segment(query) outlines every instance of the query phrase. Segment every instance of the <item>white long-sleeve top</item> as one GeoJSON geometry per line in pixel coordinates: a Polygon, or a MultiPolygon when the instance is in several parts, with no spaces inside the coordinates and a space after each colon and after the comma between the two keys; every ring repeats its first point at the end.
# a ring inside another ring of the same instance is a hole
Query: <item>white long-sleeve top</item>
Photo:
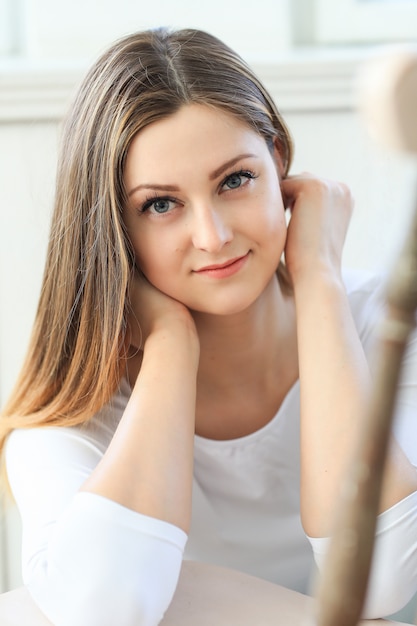
{"type": "MultiPolygon", "coordinates": [[[[173,596],[183,558],[205,561],[241,570],[302,592],[308,592],[315,561],[320,566],[328,544],[328,538],[308,538],[303,531],[300,518],[299,384],[293,385],[273,419],[257,432],[234,440],[216,441],[195,436],[195,458],[191,529],[188,538],[183,531],[169,523],[139,514],[103,497],[79,490],[105,452],[128,401],[130,390],[127,380],[123,380],[111,402],[86,424],[72,428],[59,427],[13,431],[6,444],[6,463],[9,481],[23,521],[23,578],[37,604],[56,626],[154,626],[160,622],[173,596]]],[[[365,614],[368,618],[386,616],[402,608],[417,590],[417,491],[380,515],[365,614]]],[[[417,467],[417,332],[408,346],[397,400],[394,427],[395,436],[413,464],[417,467]]],[[[353,315],[366,353],[371,354],[378,320],[382,312],[380,279],[347,273],[345,280],[353,315]]]]}

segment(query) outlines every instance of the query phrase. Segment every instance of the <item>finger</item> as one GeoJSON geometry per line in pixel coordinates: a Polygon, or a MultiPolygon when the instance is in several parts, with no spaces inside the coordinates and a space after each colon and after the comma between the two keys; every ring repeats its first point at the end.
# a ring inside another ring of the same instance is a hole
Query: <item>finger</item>
{"type": "Polygon", "coordinates": [[[281,181],[281,191],[285,208],[292,211],[293,207],[298,196],[303,187],[303,183],[305,184],[305,179],[298,175],[287,178],[281,181]]]}

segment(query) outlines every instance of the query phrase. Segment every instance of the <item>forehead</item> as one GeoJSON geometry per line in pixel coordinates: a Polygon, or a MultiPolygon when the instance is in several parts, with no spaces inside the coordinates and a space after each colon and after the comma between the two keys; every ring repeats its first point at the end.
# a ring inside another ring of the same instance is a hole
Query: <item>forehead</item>
{"type": "Polygon", "coordinates": [[[205,105],[191,104],[182,107],[175,113],[168,117],[153,123],[138,132],[132,142],[128,152],[125,175],[129,176],[133,167],[136,173],[146,175],[149,170],[154,170],[157,166],[162,171],[166,165],[170,171],[181,165],[215,167],[219,162],[240,152],[268,150],[264,138],[251,127],[231,113],[205,105]]]}

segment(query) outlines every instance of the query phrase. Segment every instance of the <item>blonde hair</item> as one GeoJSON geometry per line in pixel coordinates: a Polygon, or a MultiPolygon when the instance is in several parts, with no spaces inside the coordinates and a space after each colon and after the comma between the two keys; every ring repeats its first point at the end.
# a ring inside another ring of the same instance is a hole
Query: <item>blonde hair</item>
{"type": "MultiPolygon", "coordinates": [[[[246,63],[220,40],[204,32],[190,29],[171,32],[163,29],[132,34],[117,42],[99,58],[84,80],[65,121],[57,174],[55,204],[43,283],[36,317],[27,355],[17,382],[0,420],[0,451],[8,433],[15,428],[51,425],[75,425],[86,421],[109,400],[117,387],[125,369],[127,334],[128,287],[134,264],[134,256],[122,222],[125,193],[123,185],[124,162],[131,142],[136,133],[149,124],[171,115],[186,103],[201,103],[225,110],[248,124],[265,139],[270,146],[277,142],[286,175],[292,159],[292,144],[289,132],[271,97],[246,63]]],[[[285,269],[281,267],[277,272],[285,282],[285,269]]]]}

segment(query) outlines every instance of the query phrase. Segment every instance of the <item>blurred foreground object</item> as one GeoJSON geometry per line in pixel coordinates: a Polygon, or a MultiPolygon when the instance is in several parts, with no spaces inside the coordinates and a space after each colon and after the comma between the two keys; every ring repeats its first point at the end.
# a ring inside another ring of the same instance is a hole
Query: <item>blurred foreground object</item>
{"type": "Polygon", "coordinates": [[[371,136],[377,142],[390,149],[394,149],[414,153],[417,157],[417,45],[400,47],[396,52],[388,52],[369,62],[360,74],[358,82],[359,96],[359,106],[371,136]]]}
{"type": "MultiPolygon", "coordinates": [[[[338,513],[328,555],[317,592],[317,626],[356,626],[363,610],[371,562],[384,466],[391,429],[393,410],[402,361],[409,335],[414,330],[417,305],[417,194],[414,216],[401,252],[391,271],[386,290],[387,313],[379,329],[374,382],[369,407],[363,419],[363,428],[356,456],[341,492],[341,502],[335,507],[338,513]]],[[[359,92],[360,110],[374,139],[386,147],[413,153],[417,158],[417,46],[397,49],[372,60],[365,68],[359,78],[359,92]]]]}

